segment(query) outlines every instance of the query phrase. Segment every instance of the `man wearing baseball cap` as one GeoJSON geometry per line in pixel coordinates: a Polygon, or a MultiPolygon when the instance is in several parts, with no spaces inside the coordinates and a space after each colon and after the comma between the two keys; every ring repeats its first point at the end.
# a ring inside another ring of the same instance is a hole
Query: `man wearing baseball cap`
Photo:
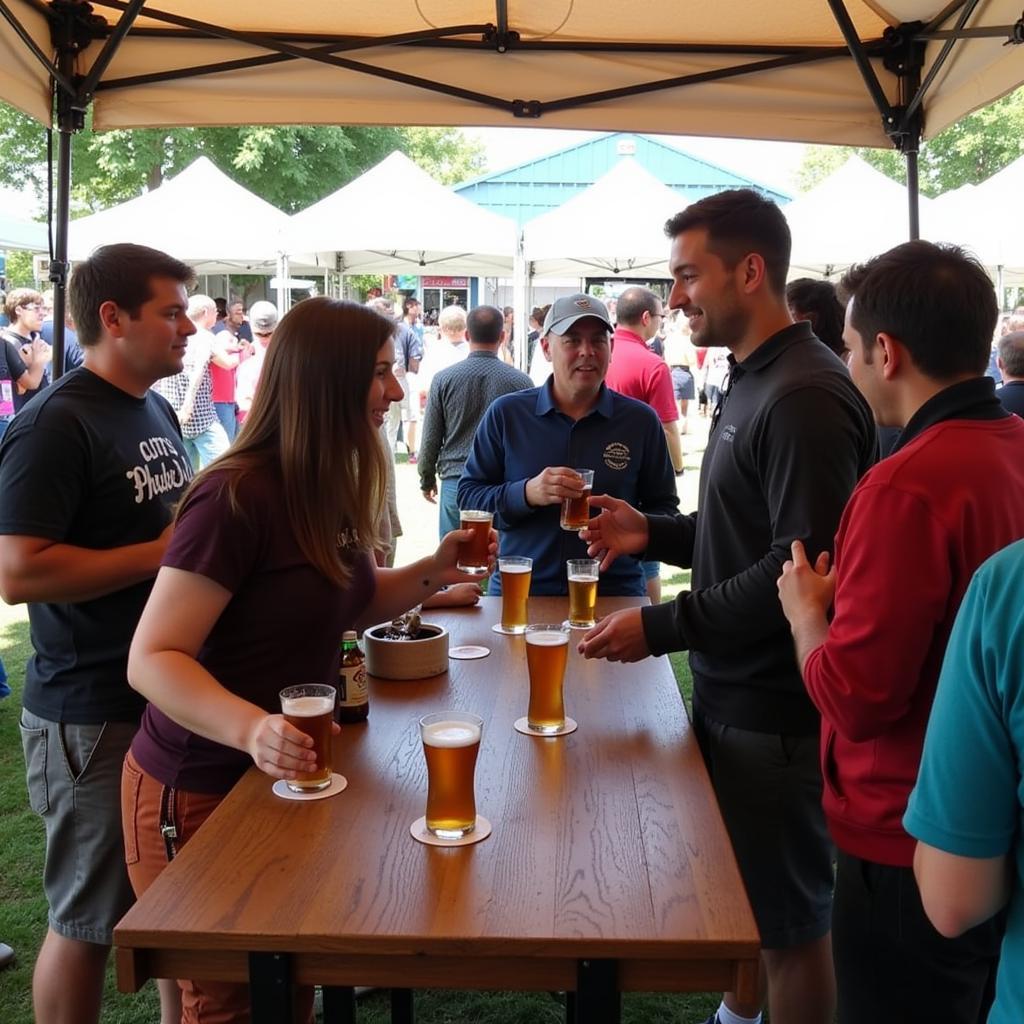
{"type": "Polygon", "coordinates": [[[243,422],[252,404],[268,345],[278,322],[278,310],[274,304],[264,299],[254,303],[249,312],[249,319],[254,339],[253,355],[241,363],[238,371],[236,389],[236,400],[239,410],[239,422],[243,422]]]}
{"type": "MultiPolygon", "coordinates": [[[[567,593],[566,559],[586,558],[586,545],[575,532],[562,530],[559,524],[561,501],[584,493],[578,469],[594,470],[593,494],[607,493],[639,504],[651,513],[672,513],[678,508],[675,480],[661,423],[649,406],[609,390],[604,383],[611,355],[613,327],[603,302],[582,292],[555,300],[545,319],[540,344],[554,372],[544,385],[501,397],[490,406],[479,427],[458,488],[459,508],[492,511],[501,537],[501,555],[522,555],[533,558],[531,594],[558,595],[567,593]]],[[[645,580],[637,558],[626,556],[616,559],[601,576],[600,594],[645,596],[645,580]]],[[[500,576],[495,572],[489,593],[500,593],[500,576]]]]}

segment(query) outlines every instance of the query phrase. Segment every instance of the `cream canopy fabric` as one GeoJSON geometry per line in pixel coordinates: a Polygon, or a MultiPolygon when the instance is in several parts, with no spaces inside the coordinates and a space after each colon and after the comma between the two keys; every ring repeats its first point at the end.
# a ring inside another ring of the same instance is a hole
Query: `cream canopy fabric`
{"type": "Polygon", "coordinates": [[[528,222],[523,231],[524,257],[532,266],[533,276],[614,276],[619,273],[632,277],[667,278],[669,242],[663,230],[666,220],[686,206],[686,201],[631,158],[622,159],[592,185],[557,208],[528,222]]]}
{"type": "Polygon", "coordinates": [[[153,191],[101,212],[71,222],[69,229],[69,257],[73,260],[85,259],[99,245],[129,241],[161,249],[192,265],[200,273],[273,273],[281,248],[281,236],[290,221],[286,214],[225,175],[207,157],[200,157],[188,167],[153,191]]]}
{"type": "Polygon", "coordinates": [[[385,273],[443,275],[507,276],[512,270],[517,241],[515,222],[482,208],[445,188],[402,153],[396,151],[352,182],[291,218],[282,241],[288,253],[315,253],[319,264],[346,273],[385,273]]]}
{"type": "MultiPolygon", "coordinates": [[[[96,128],[254,123],[533,125],[889,146],[880,119],[826,0],[744,0],[707,4],[649,0],[641,7],[610,0],[394,0],[385,6],[329,0],[302,0],[286,5],[254,4],[247,0],[163,0],[146,5],[104,73],[94,99],[96,128]],[[256,57],[259,64],[158,82],[153,75],[256,57]],[[756,69],[711,81],[698,77],[742,64],[756,69]],[[616,91],[678,79],[690,82],[627,95],[616,91]],[[320,61],[294,59],[297,52],[320,47],[320,61]],[[248,33],[246,42],[215,36],[222,32],[248,33]],[[517,118],[516,110],[541,116],[517,118]]],[[[1024,47],[1003,45],[1022,16],[1020,0],[968,1],[970,38],[957,40],[924,99],[925,133],[931,135],[1024,81],[1024,47]]],[[[887,28],[921,22],[926,42],[923,76],[934,62],[965,3],[945,0],[845,0],[851,23],[860,39],[877,44],[887,28]]],[[[51,113],[49,75],[14,31],[0,32],[0,97],[47,123],[51,113]]],[[[52,54],[50,34],[38,0],[8,0],[8,7],[43,53],[52,54]]],[[[890,104],[899,102],[897,79],[877,55],[871,60],[890,104]]],[[[114,26],[124,3],[92,0],[92,11],[114,26]]],[[[98,38],[77,57],[77,72],[87,74],[103,46],[98,38]]]]}
{"type": "MultiPolygon", "coordinates": [[[[906,241],[907,199],[906,189],[856,156],[851,156],[842,166],[816,186],[782,208],[792,234],[791,277],[811,275],[830,275],[856,262],[869,258],[906,241]]],[[[931,200],[921,197],[921,220],[926,234],[931,215],[931,200]]]]}

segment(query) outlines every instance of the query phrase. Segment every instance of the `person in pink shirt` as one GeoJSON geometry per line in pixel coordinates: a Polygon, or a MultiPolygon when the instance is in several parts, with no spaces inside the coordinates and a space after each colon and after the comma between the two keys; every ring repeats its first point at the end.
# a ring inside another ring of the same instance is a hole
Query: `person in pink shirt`
{"type": "MultiPolygon", "coordinates": [[[[678,425],[679,412],[675,402],[671,372],[665,361],[647,348],[647,342],[657,334],[664,318],[663,301],[651,290],[635,285],[625,290],[617,301],[617,318],[611,360],[605,384],[613,390],[648,404],[658,416],[664,431],[673,468],[677,476],[682,474],[683,462],[678,425]]],[[[642,562],[650,600],[654,603],[661,603],[660,562],[642,562]]]]}

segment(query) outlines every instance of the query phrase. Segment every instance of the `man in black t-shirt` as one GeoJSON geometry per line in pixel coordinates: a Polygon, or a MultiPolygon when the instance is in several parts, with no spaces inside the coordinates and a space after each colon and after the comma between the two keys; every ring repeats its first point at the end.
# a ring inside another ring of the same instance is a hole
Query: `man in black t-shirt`
{"type": "MultiPolygon", "coordinates": [[[[49,928],[36,964],[33,987],[36,1020],[96,1023],[99,1019],[104,973],[114,925],[134,900],[127,878],[120,812],[121,765],[145,704],[126,682],[129,644],[170,536],[173,508],[192,475],[175,415],[168,402],[149,388],[158,379],[180,371],[188,337],[196,330],[187,316],[187,284],[193,279],[190,267],[158,251],[135,245],[103,246],[75,269],[70,289],[71,308],[84,354],[83,366],[66,375],[17,415],[0,445],[0,596],[9,603],[28,602],[34,652],[26,670],[21,727],[30,803],[43,819],[47,836],[44,886],[49,906],[49,928]]],[[[161,998],[177,998],[174,983],[163,982],[161,998]]]]}

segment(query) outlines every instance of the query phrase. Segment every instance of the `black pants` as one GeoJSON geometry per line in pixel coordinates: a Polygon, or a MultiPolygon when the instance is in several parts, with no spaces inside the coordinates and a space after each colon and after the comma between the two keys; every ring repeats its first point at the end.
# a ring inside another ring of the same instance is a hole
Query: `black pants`
{"type": "Polygon", "coordinates": [[[1003,913],[954,939],[943,938],[926,918],[912,869],[875,864],[839,851],[838,855],[832,931],[838,994],[838,1024],[984,1024],[993,1001],[995,976],[1005,920],[1003,913]]]}

